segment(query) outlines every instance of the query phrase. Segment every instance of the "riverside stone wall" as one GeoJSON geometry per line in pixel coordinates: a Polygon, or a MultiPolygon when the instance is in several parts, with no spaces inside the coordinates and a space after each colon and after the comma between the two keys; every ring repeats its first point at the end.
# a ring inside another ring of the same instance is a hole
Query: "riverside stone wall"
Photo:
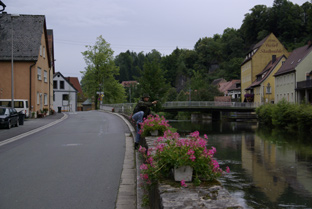
{"type": "MultiPolygon", "coordinates": [[[[195,186],[191,183],[187,183],[188,187],[183,188],[177,183],[173,181],[159,182],[149,194],[150,200],[150,208],[155,209],[161,208],[162,209],[169,209],[173,208],[178,209],[205,208],[239,208],[243,208],[236,199],[232,197],[228,191],[221,185],[211,184],[203,186],[195,186]]],[[[159,137],[146,137],[141,140],[142,144],[147,148],[151,148],[154,146],[154,142],[159,137]]]]}

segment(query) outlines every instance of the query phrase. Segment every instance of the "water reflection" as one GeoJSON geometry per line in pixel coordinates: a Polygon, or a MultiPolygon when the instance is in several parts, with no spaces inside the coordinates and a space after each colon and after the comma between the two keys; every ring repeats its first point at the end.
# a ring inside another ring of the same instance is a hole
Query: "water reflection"
{"type": "Polygon", "coordinates": [[[197,130],[202,134],[207,134],[209,146],[213,146],[217,148],[218,153],[216,155],[221,166],[229,165],[231,169],[231,174],[221,179],[223,184],[241,203],[246,208],[312,208],[312,145],[305,142],[307,137],[302,138],[296,135],[284,135],[283,132],[267,130],[261,128],[257,128],[257,124],[243,123],[200,123],[182,122],[184,123],[171,122],[171,125],[178,129],[179,132],[191,132],[197,130]]]}

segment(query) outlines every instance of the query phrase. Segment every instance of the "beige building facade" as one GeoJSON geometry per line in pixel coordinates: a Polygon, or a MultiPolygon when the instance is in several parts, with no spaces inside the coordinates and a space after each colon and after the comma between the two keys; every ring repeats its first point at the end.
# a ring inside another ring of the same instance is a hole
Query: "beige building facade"
{"type": "Polygon", "coordinates": [[[14,74],[13,78],[14,88],[14,99],[23,99],[28,100],[29,105],[30,115],[36,117],[38,113],[39,113],[45,109],[48,111],[53,108],[53,102],[51,99],[51,92],[53,92],[53,68],[51,68],[51,57],[48,48],[47,30],[46,29],[45,17],[41,15],[22,15],[13,18],[10,14],[2,13],[0,16],[0,24],[4,25],[4,30],[0,30],[0,35],[5,38],[0,40],[0,43],[3,49],[0,53],[0,79],[1,99],[12,99],[12,90],[11,85],[12,79],[11,75],[12,69],[12,30],[14,35],[13,42],[13,70],[14,74]]]}

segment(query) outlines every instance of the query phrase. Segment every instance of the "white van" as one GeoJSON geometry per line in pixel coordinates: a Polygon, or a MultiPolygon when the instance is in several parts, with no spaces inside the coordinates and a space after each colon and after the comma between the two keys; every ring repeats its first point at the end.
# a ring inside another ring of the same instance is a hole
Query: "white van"
{"type": "MultiPolygon", "coordinates": [[[[28,100],[20,99],[14,99],[14,107],[18,113],[19,112],[21,111],[26,115],[24,116],[29,117],[29,109],[28,100]]],[[[9,107],[11,107],[11,99],[0,99],[0,106],[9,107]]]]}

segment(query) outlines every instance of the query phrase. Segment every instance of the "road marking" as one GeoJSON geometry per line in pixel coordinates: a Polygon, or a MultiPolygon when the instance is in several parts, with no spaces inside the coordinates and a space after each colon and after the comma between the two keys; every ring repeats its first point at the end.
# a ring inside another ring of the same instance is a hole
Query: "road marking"
{"type": "Polygon", "coordinates": [[[7,144],[18,140],[25,137],[33,134],[50,127],[59,123],[68,118],[68,115],[67,114],[63,114],[65,115],[60,119],[43,126],[27,132],[14,137],[8,139],[1,142],[0,143],[0,147],[7,144]]]}
{"type": "Polygon", "coordinates": [[[77,146],[81,146],[83,144],[63,144],[65,145],[61,145],[66,147],[77,146]]]}

